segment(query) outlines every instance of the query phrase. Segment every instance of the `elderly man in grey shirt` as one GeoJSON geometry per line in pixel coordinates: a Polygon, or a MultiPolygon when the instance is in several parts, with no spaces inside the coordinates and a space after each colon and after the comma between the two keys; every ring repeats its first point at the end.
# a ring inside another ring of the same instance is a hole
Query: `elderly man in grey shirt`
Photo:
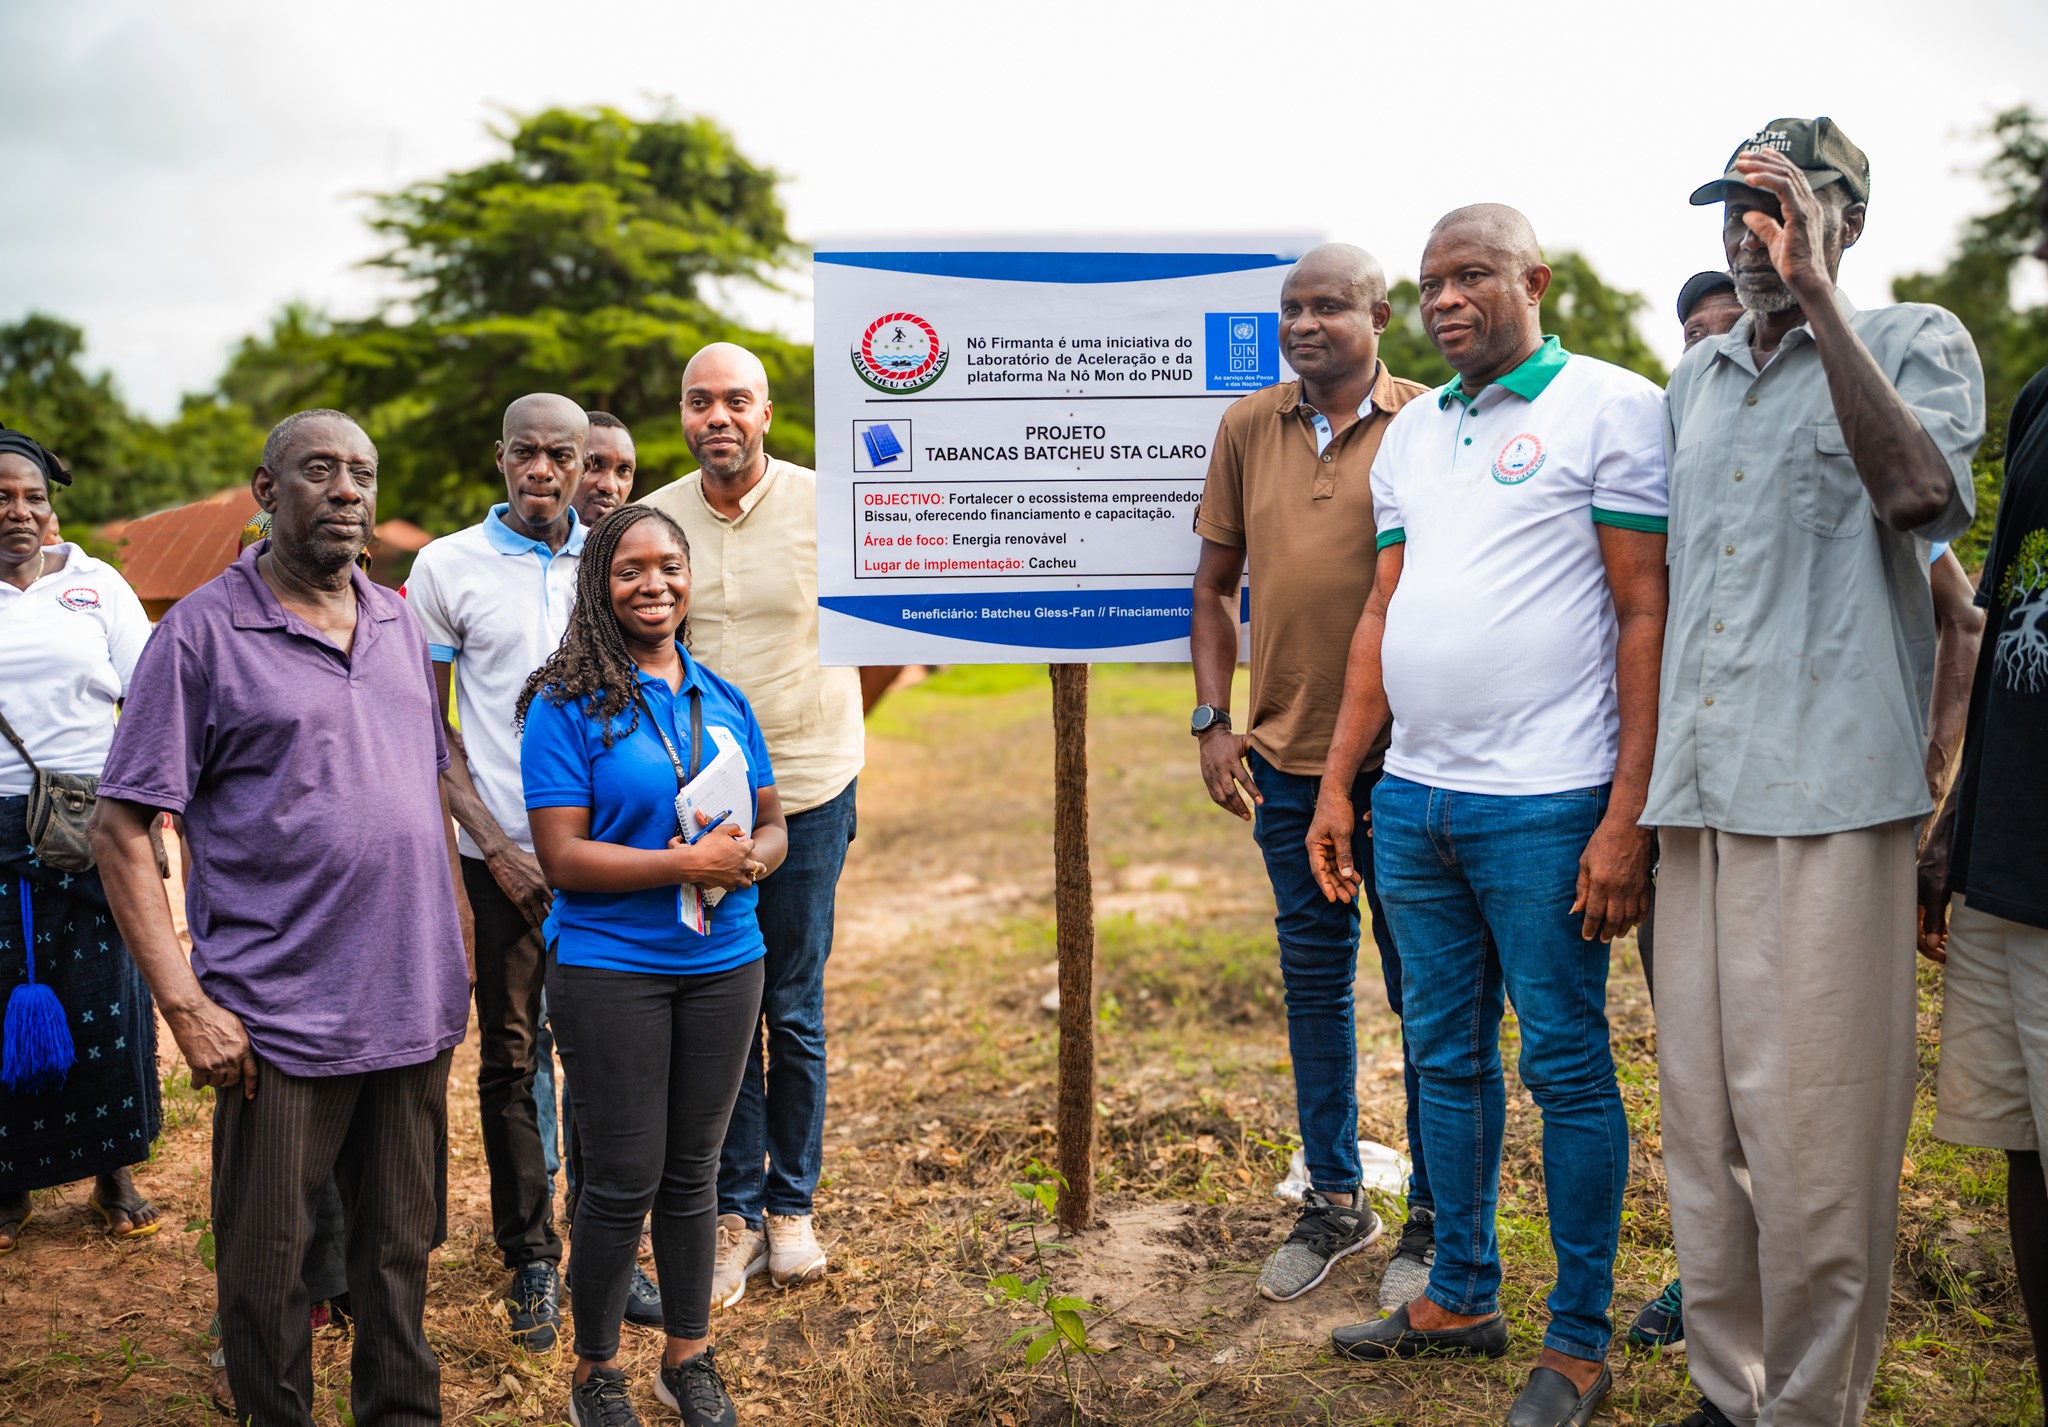
{"type": "Polygon", "coordinates": [[[1931,810],[1923,763],[1935,641],[1927,542],[1960,535],[1973,515],[1969,462],[1985,427],[1982,371],[1970,337],[1951,313],[1917,304],[1858,311],[1833,285],[1841,255],[1864,231],[1869,163],[1830,120],[1777,120],[1737,149],[1723,177],[1696,190],[1692,202],[1724,204],[1723,241],[1746,315],[1725,336],[1700,343],[1681,362],[1667,394],[1671,577],[1656,759],[1643,823],[1658,828],[1662,850],[1658,895],[1660,1076],[1666,1173],[1685,1296],[1689,1368],[1706,1401],[1683,1427],[1832,1427],[1859,1422],[1874,1378],[1889,1298],[1899,1178],[1915,1083],[1914,860],[1916,822],[1931,810]]]}

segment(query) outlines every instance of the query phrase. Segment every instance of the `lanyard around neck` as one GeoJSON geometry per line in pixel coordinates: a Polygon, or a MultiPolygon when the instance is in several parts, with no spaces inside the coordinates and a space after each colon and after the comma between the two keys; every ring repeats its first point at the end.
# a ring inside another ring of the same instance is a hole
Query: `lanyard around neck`
{"type": "MultiPolygon", "coordinates": [[[[673,742],[636,687],[634,698],[647,722],[651,725],[659,738],[674,769],[679,793],[695,778],[701,765],[701,745],[703,729],[702,700],[700,691],[693,687],[690,691],[690,762],[687,774],[673,742]]],[[[681,826],[680,812],[677,825],[681,826]]]]}

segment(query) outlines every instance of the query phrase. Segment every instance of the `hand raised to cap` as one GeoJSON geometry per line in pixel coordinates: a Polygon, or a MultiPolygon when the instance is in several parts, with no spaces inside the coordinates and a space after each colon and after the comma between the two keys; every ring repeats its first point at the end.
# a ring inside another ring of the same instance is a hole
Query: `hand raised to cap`
{"type": "Polygon", "coordinates": [[[1761,149],[1745,152],[1734,161],[1743,183],[1776,198],[1782,218],[1753,209],[1740,214],[1745,225],[1765,244],[1772,266],[1789,289],[1803,301],[1809,294],[1831,290],[1833,283],[1824,252],[1822,206],[1805,172],[1779,151],[1761,149]]]}

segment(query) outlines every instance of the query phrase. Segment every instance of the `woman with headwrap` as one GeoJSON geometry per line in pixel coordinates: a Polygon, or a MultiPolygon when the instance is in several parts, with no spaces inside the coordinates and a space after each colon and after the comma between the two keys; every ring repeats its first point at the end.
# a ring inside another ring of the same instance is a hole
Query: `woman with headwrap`
{"type": "Polygon", "coordinates": [[[88,1203],[117,1238],[138,1239],[159,1231],[158,1210],[138,1193],[128,1167],[147,1159],[161,1122],[153,1003],[108,911],[97,871],[64,872],[40,862],[28,842],[27,815],[34,770],[97,778],[111,743],[116,709],[150,630],[142,605],[118,572],[70,543],[44,544],[54,526],[51,487],[70,484],[70,475],[52,454],[21,432],[0,427],[0,723],[0,952],[0,1216],[0,1255],[13,1251],[33,1213],[33,1191],[93,1177],[88,1203]]]}

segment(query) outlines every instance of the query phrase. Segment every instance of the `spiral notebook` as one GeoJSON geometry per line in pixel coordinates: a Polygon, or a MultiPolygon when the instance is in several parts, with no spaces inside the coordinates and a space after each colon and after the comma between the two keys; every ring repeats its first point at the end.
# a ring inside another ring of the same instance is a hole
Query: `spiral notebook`
{"type": "MultiPolygon", "coordinates": [[[[710,815],[726,814],[723,820],[735,823],[750,837],[754,827],[754,798],[744,751],[735,736],[724,727],[710,726],[705,731],[715,748],[712,758],[676,796],[678,822],[684,829],[696,830],[698,810],[710,815]]],[[[700,934],[707,934],[710,911],[724,895],[724,889],[685,883],[678,888],[678,916],[680,924],[700,934]]]]}

